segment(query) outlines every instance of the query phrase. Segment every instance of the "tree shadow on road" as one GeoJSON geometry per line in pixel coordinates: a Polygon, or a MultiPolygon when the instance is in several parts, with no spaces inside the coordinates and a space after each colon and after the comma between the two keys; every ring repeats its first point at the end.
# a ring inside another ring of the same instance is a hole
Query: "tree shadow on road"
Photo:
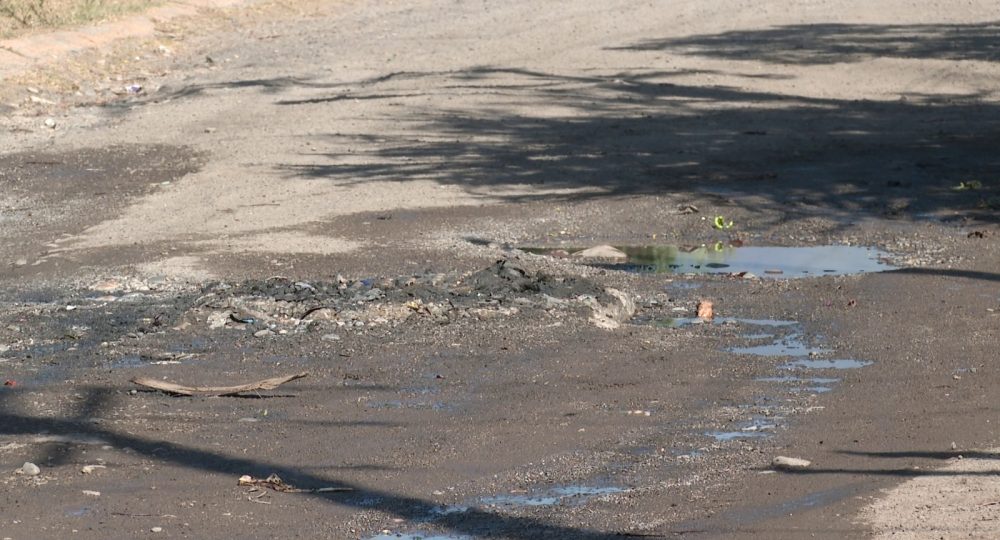
{"type": "Polygon", "coordinates": [[[998,62],[1000,57],[1000,21],[974,24],[922,24],[904,25],[882,24],[805,24],[780,26],[766,29],[742,30],[674,38],[646,40],[615,49],[678,51],[689,54],[715,58],[762,61],[771,63],[809,65],[854,62],[877,58],[895,58],[998,62]]]}
{"type": "Polygon", "coordinates": [[[460,74],[426,74],[422,95],[450,95],[469,101],[468,105],[429,109],[408,97],[414,75],[405,84],[381,83],[344,93],[283,101],[287,106],[337,101],[343,107],[355,107],[353,100],[394,100],[400,112],[394,128],[374,133],[346,129],[315,137],[316,149],[297,162],[278,165],[289,179],[325,179],[344,186],[373,181],[402,182],[424,180],[459,186],[470,192],[513,202],[536,200],[581,200],[613,196],[678,193],[719,195],[751,210],[774,210],[791,217],[821,215],[849,222],[869,217],[896,219],[978,219],[997,222],[999,157],[993,149],[1000,126],[1000,109],[983,96],[914,96],[899,102],[870,102],[794,96],[735,88],[695,86],[669,82],[678,74],[667,72],[618,73],[603,77],[582,78],[519,70],[480,68],[460,74]],[[496,83],[487,100],[473,89],[488,87],[496,83]],[[962,182],[976,180],[976,189],[961,189],[962,182]]]}
{"type": "MultiPolygon", "coordinates": [[[[11,399],[17,392],[0,392],[0,435],[65,435],[72,439],[96,441],[118,448],[128,448],[145,458],[194,470],[231,475],[234,479],[245,474],[263,478],[275,473],[288,483],[299,488],[310,489],[334,486],[352,490],[348,492],[326,492],[304,493],[300,495],[359,510],[380,510],[414,523],[430,523],[458,534],[469,535],[497,536],[514,539],[555,538],[590,540],[613,538],[619,535],[548,523],[528,517],[508,516],[473,507],[460,512],[442,514],[440,505],[434,502],[352,484],[309,472],[310,467],[296,467],[182,445],[112,430],[92,421],[102,408],[109,406],[113,390],[101,387],[90,387],[79,390],[83,395],[78,413],[71,418],[41,417],[16,413],[11,399]]],[[[36,457],[39,463],[65,464],[73,451],[73,445],[59,444],[50,455],[36,457]]]]}

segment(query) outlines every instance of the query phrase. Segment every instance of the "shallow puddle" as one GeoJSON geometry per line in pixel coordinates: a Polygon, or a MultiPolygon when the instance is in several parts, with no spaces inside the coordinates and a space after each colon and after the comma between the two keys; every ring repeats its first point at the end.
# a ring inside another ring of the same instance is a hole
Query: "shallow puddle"
{"type": "Polygon", "coordinates": [[[572,486],[564,486],[555,488],[536,494],[507,494],[482,498],[478,501],[481,506],[492,507],[549,506],[561,504],[581,503],[590,498],[602,495],[621,493],[626,490],[616,487],[572,486]]]}
{"type": "Polygon", "coordinates": [[[869,361],[849,359],[799,359],[785,363],[778,367],[781,369],[804,369],[827,370],[837,370],[858,369],[872,364],[873,362],[869,361]]]}
{"type": "MultiPolygon", "coordinates": [[[[747,273],[766,278],[794,278],[827,275],[849,275],[890,270],[895,268],[884,262],[888,253],[872,248],[840,245],[797,247],[758,247],[735,246],[719,243],[712,246],[690,247],[666,246],[615,246],[627,256],[622,260],[591,260],[580,258],[581,262],[609,269],[641,273],[720,274],[747,273]]],[[[525,248],[524,251],[535,254],[575,258],[572,254],[581,250],[568,248],[525,248]]]]}
{"type": "Polygon", "coordinates": [[[369,540],[471,540],[472,537],[466,536],[442,535],[415,533],[384,533],[369,538],[369,540]]]}
{"type": "Polygon", "coordinates": [[[804,340],[804,336],[800,333],[796,332],[780,338],[770,343],[758,345],[742,347],[732,347],[725,350],[732,353],[759,356],[782,357],[788,357],[811,356],[827,354],[833,351],[815,347],[810,347],[804,340]]]}
{"type": "MultiPolygon", "coordinates": [[[[792,321],[765,319],[754,319],[723,317],[717,317],[710,321],[699,318],[673,317],[659,318],[643,318],[639,317],[632,321],[637,324],[648,324],[659,327],[666,328],[678,328],[695,325],[706,324],[718,325],[733,324],[742,324],[754,326],[779,327],[788,327],[797,325],[797,321],[792,321]]],[[[773,334],[753,334],[744,337],[752,339],[756,338],[773,337],[773,334]]]]}
{"type": "MultiPolygon", "coordinates": [[[[428,520],[432,521],[447,516],[464,513],[474,509],[482,511],[493,509],[524,507],[539,507],[561,505],[580,505],[595,497],[628,492],[629,489],[611,486],[598,486],[568,485],[527,493],[514,493],[483,497],[465,505],[458,504],[440,507],[434,510],[428,520]]],[[[410,532],[406,533],[384,533],[370,537],[366,540],[388,540],[392,539],[415,540],[465,540],[473,537],[461,535],[436,535],[431,533],[410,532]]]]}

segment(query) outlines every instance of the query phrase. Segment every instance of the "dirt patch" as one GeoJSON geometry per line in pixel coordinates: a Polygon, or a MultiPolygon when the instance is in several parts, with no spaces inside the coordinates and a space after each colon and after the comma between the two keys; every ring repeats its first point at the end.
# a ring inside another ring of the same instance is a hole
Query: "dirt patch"
{"type": "Polygon", "coordinates": [[[901,540],[937,540],[941,538],[994,538],[998,528],[997,508],[1000,503],[1000,455],[996,450],[962,452],[956,451],[939,453],[940,458],[948,460],[945,466],[929,470],[911,469],[911,474],[916,477],[884,492],[883,496],[866,507],[858,516],[874,529],[876,540],[896,539],[901,540]]]}
{"type": "Polygon", "coordinates": [[[63,242],[74,233],[111,215],[119,214],[133,199],[159,191],[171,189],[172,183],[201,167],[201,157],[187,147],[159,145],[120,145],[94,149],[84,149],[62,152],[39,151],[10,154],[4,157],[6,166],[0,172],[0,245],[5,259],[0,264],[17,268],[42,264],[50,258],[65,257],[63,242]]]}

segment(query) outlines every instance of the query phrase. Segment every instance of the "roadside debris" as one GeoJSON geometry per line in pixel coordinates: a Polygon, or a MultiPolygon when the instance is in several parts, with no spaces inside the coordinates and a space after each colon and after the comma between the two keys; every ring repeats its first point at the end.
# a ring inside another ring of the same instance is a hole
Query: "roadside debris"
{"type": "Polygon", "coordinates": [[[86,465],[81,468],[81,474],[89,474],[93,473],[96,469],[104,469],[107,467],[104,465],[86,465]]]}
{"type": "Polygon", "coordinates": [[[228,386],[185,386],[165,381],[142,377],[134,378],[130,380],[135,384],[170,394],[189,396],[197,395],[208,396],[232,396],[247,392],[262,390],[272,390],[283,384],[308,376],[308,371],[297,374],[266,379],[242,385],[228,386]]]}
{"type": "Polygon", "coordinates": [[[613,288],[609,288],[604,291],[610,300],[603,303],[592,297],[585,297],[581,299],[590,306],[592,310],[590,322],[601,329],[614,330],[619,328],[623,322],[627,321],[634,316],[636,309],[634,300],[626,294],[613,288]]]}
{"type": "Polygon", "coordinates": [[[685,204],[678,207],[677,213],[681,215],[686,215],[696,213],[700,211],[697,207],[691,204],[685,204]]]}
{"type": "Polygon", "coordinates": [[[723,215],[719,215],[714,218],[713,223],[713,227],[717,229],[723,230],[730,229],[734,226],[734,222],[730,220],[728,222],[723,215]]]}
{"type": "Polygon", "coordinates": [[[353,491],[353,488],[337,487],[325,487],[309,489],[297,488],[286,483],[277,474],[272,474],[264,479],[258,479],[248,475],[241,476],[238,481],[238,486],[249,486],[257,488],[269,488],[276,491],[287,493],[315,493],[344,492],[353,491]]]}
{"type": "Polygon", "coordinates": [[[36,464],[29,462],[25,462],[16,472],[23,475],[30,476],[38,476],[41,472],[40,468],[36,464]]]}
{"type": "Polygon", "coordinates": [[[714,319],[713,304],[711,301],[701,300],[697,307],[697,317],[705,321],[710,321],[714,319]]]}
{"type": "Polygon", "coordinates": [[[805,459],[782,456],[778,456],[773,459],[771,464],[773,468],[777,470],[794,471],[804,470],[811,466],[811,462],[805,459]]]}

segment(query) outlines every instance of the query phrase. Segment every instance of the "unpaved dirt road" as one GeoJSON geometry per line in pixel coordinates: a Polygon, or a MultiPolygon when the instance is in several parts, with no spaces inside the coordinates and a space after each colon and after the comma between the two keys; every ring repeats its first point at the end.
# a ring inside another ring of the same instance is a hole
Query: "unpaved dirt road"
{"type": "Polygon", "coordinates": [[[731,538],[996,537],[997,388],[1000,134],[1000,11],[995,2],[732,1],[413,1],[313,3],[303,15],[239,20],[194,37],[136,92],[105,103],[84,80],[77,96],[23,89],[24,104],[4,108],[0,184],[0,470],[0,538],[577,538],[652,537],[731,538]],[[756,247],[865,246],[881,250],[882,272],[822,272],[853,263],[842,249],[806,276],[792,269],[796,255],[767,251],[755,276],[722,265],[756,247]],[[129,380],[148,376],[188,385],[228,385],[305,371],[310,375],[274,390],[235,397],[179,397],[141,390],[129,380]],[[639,266],[565,256],[598,244],[642,247],[639,266]],[[239,477],[274,475],[300,493],[238,484],[239,477]],[[809,459],[806,470],[778,473],[768,465],[777,454],[809,459]],[[716,324],[689,324],[701,299],[715,303],[716,324]],[[24,461],[39,465],[38,475],[16,473],[24,461]]]}

